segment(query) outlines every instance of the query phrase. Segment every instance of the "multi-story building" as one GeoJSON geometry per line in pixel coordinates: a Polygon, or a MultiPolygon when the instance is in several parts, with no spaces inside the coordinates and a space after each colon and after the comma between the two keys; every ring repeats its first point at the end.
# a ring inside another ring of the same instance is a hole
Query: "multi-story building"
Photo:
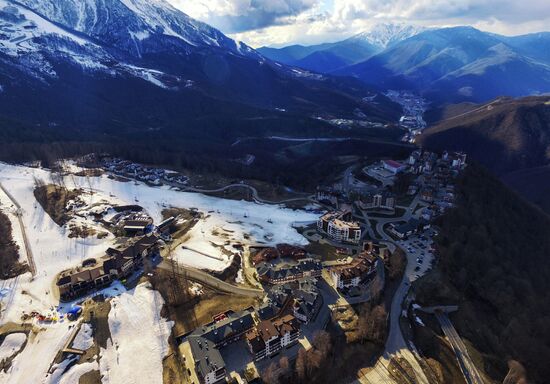
{"type": "Polygon", "coordinates": [[[183,340],[180,346],[180,350],[184,357],[185,363],[191,377],[202,384],[212,384],[226,381],[226,368],[225,363],[220,352],[221,348],[242,339],[245,334],[254,327],[255,321],[253,316],[255,312],[253,308],[249,308],[240,312],[228,311],[217,316],[215,320],[196,329],[190,333],[183,336],[183,340]]]}
{"type": "Polygon", "coordinates": [[[257,323],[254,328],[249,331],[246,335],[246,340],[250,352],[256,361],[272,356],[280,352],[283,348],[287,348],[297,343],[300,336],[300,329],[299,324],[294,316],[290,315],[280,317],[269,320],[263,320],[257,323]]]}
{"type": "Polygon", "coordinates": [[[394,174],[397,174],[404,171],[407,167],[406,165],[402,164],[399,162],[392,160],[383,160],[382,163],[383,168],[394,174]]]}
{"type": "Polygon", "coordinates": [[[336,192],[332,190],[320,189],[318,189],[315,196],[316,200],[323,203],[328,204],[335,206],[339,205],[338,204],[338,201],[339,193],[336,192]]]}
{"type": "Polygon", "coordinates": [[[56,285],[61,300],[67,301],[81,296],[94,289],[105,287],[110,284],[113,280],[123,278],[128,276],[142,264],[144,258],[157,252],[158,250],[157,245],[159,238],[156,234],[150,234],[131,242],[122,248],[111,248],[107,249],[106,254],[98,259],[88,259],[83,262],[82,265],[71,269],[62,271],[57,278],[56,285]]]}
{"type": "Polygon", "coordinates": [[[310,258],[300,260],[296,263],[273,264],[267,263],[260,263],[257,267],[257,272],[259,277],[263,282],[271,284],[282,284],[308,277],[319,277],[322,273],[322,265],[319,261],[310,258]]]}
{"type": "Polygon", "coordinates": [[[384,210],[395,211],[395,197],[391,193],[383,192],[369,195],[362,199],[358,204],[361,209],[366,210],[384,210]]]}
{"type": "Polygon", "coordinates": [[[328,213],[319,218],[317,225],[319,231],[327,234],[332,239],[339,242],[343,242],[358,243],[361,238],[361,227],[357,222],[351,221],[352,216],[351,214],[351,210],[345,210],[341,211],[328,213]]]}
{"type": "Polygon", "coordinates": [[[358,243],[361,238],[361,229],[360,225],[356,222],[349,222],[336,219],[337,220],[332,220],[329,224],[327,233],[329,237],[338,242],[343,242],[358,243]]]}
{"type": "Polygon", "coordinates": [[[376,258],[365,252],[363,252],[357,257],[353,259],[350,263],[336,266],[331,268],[330,273],[334,286],[338,289],[342,289],[351,287],[355,287],[369,279],[376,273],[375,262],[377,262],[376,258]]]}
{"type": "Polygon", "coordinates": [[[285,309],[292,310],[293,315],[300,321],[306,324],[315,319],[319,312],[323,303],[323,297],[320,293],[317,287],[317,279],[313,278],[305,278],[292,282],[273,286],[268,293],[268,301],[271,311],[268,311],[266,307],[262,308],[261,318],[265,319],[273,317],[285,309]]]}
{"type": "Polygon", "coordinates": [[[192,366],[193,370],[189,369],[190,376],[195,379],[190,381],[195,382],[197,381],[203,384],[214,384],[226,381],[226,366],[220,352],[210,340],[200,336],[190,335],[182,348],[184,358],[186,362],[193,362],[192,366]]]}

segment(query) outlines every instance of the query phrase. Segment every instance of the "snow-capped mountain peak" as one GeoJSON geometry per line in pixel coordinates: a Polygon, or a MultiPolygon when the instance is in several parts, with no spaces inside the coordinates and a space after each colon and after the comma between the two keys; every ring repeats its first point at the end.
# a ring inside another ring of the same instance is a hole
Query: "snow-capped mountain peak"
{"type": "Polygon", "coordinates": [[[397,23],[380,23],[375,25],[369,30],[355,35],[352,39],[367,41],[369,43],[379,48],[384,49],[396,43],[416,35],[426,30],[426,27],[405,24],[397,23]]]}
{"type": "Polygon", "coordinates": [[[163,88],[189,87],[193,82],[163,55],[188,59],[191,55],[209,52],[224,55],[246,56],[258,61],[261,57],[257,52],[243,43],[232,40],[218,30],[190,17],[163,0],[0,0],[0,61],[25,72],[34,78],[45,81],[57,78],[56,63],[63,62],[76,65],[86,71],[101,72],[110,76],[127,76],[138,77],[163,88]]]}
{"type": "Polygon", "coordinates": [[[149,39],[175,38],[181,42],[196,47],[221,47],[242,54],[235,42],[216,29],[204,23],[193,19],[164,0],[19,0],[19,2],[45,18],[120,49],[131,52],[137,56],[141,55],[142,41],[149,39]]]}

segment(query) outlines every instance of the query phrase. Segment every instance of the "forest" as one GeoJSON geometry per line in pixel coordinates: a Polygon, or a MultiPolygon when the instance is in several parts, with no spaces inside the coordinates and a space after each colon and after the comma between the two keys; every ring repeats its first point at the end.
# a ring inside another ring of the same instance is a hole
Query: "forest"
{"type": "Polygon", "coordinates": [[[12,227],[11,222],[7,215],[0,211],[0,275],[2,279],[8,279],[14,277],[29,270],[28,269],[27,265],[23,264],[19,262],[20,254],[19,246],[14,241],[12,237],[12,227]]]}
{"type": "Polygon", "coordinates": [[[460,335],[473,343],[477,349],[485,355],[485,368],[491,376],[505,378],[507,360],[516,360],[525,366],[529,378],[534,382],[545,382],[550,375],[550,296],[546,294],[550,288],[550,218],[537,208],[524,201],[481,167],[476,164],[469,166],[457,182],[458,203],[456,208],[440,218],[437,223],[441,231],[436,239],[438,255],[438,262],[435,272],[422,279],[415,287],[418,301],[425,304],[459,304],[459,311],[451,317],[460,335]]]}

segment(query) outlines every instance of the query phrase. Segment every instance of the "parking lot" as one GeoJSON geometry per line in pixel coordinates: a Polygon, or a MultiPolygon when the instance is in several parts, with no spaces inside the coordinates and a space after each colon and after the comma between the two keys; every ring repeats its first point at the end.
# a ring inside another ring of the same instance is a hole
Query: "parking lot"
{"type": "Polygon", "coordinates": [[[421,234],[412,236],[405,240],[396,241],[397,243],[405,252],[407,256],[408,262],[406,273],[410,281],[414,281],[431,269],[434,258],[432,250],[433,242],[433,237],[435,233],[434,229],[429,229],[421,234]]]}

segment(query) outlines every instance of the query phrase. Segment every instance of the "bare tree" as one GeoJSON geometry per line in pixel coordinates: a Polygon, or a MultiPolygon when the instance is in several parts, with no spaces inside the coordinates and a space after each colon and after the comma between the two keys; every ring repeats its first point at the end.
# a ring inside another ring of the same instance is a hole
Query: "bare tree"
{"type": "Polygon", "coordinates": [[[526,376],[526,372],[522,364],[514,360],[509,360],[508,365],[509,371],[502,384],[527,384],[526,376]]]}
{"type": "Polygon", "coordinates": [[[387,329],[387,313],[384,307],[380,305],[373,307],[369,304],[365,304],[360,311],[357,325],[358,339],[362,342],[369,341],[377,343],[382,343],[385,339],[387,329]]]}
{"type": "Polygon", "coordinates": [[[273,361],[267,368],[264,372],[262,380],[268,384],[278,384],[279,382],[279,370],[277,366],[273,361]]]}
{"type": "Polygon", "coordinates": [[[281,370],[281,374],[285,376],[290,372],[290,363],[288,357],[284,356],[282,356],[279,361],[279,365],[281,370]]]}
{"type": "Polygon", "coordinates": [[[391,280],[394,280],[398,278],[403,274],[406,267],[406,259],[404,253],[401,249],[397,248],[394,252],[390,254],[389,261],[389,265],[388,267],[389,271],[388,275],[391,280]]]}
{"type": "Polygon", "coordinates": [[[326,359],[329,354],[332,347],[332,342],[331,337],[329,333],[323,330],[315,332],[313,337],[312,344],[316,350],[320,352],[322,360],[326,359]]]}
{"type": "Polygon", "coordinates": [[[306,379],[307,371],[307,364],[308,366],[307,359],[307,353],[305,349],[304,348],[300,348],[298,352],[297,358],[296,361],[296,372],[298,377],[300,381],[302,381],[306,379]]]}

